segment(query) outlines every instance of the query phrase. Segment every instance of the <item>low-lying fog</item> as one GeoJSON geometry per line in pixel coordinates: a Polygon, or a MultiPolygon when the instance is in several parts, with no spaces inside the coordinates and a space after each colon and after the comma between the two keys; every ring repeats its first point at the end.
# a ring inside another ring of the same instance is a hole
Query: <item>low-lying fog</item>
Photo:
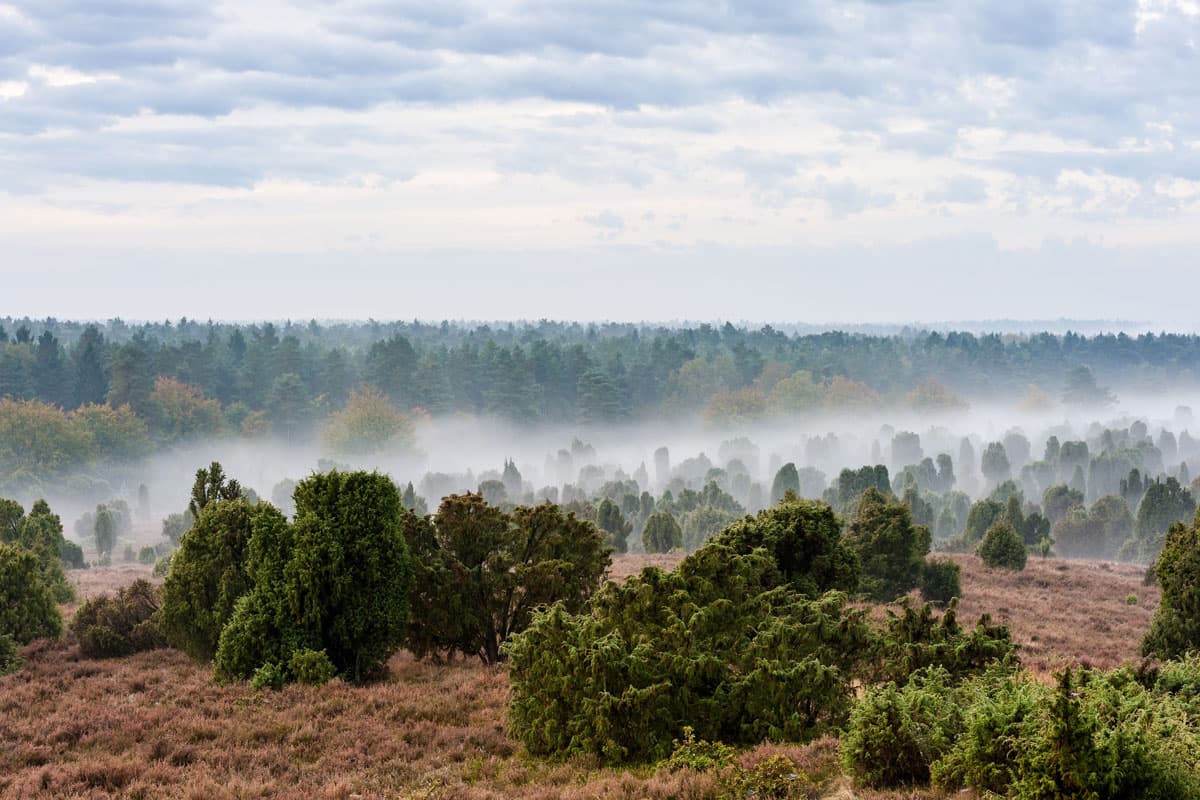
{"type": "MultiPolygon", "coordinates": [[[[1038,468],[1051,436],[1059,443],[1086,441],[1091,460],[1109,452],[1115,463],[1098,470],[1082,462],[1088,502],[1111,492],[1134,465],[1148,478],[1164,475],[1189,479],[1187,461],[1200,465],[1200,442],[1188,432],[1196,429],[1188,396],[1122,396],[1122,402],[1108,408],[1087,410],[1061,407],[1036,412],[978,403],[966,410],[925,415],[907,411],[812,415],[783,422],[717,429],[698,421],[675,424],[637,424],[608,428],[552,427],[524,428],[485,418],[443,417],[418,424],[415,449],[387,451],[358,459],[332,458],[322,450],[319,436],[303,441],[225,439],[193,443],[133,464],[84,475],[42,490],[72,536],[74,521],[99,503],[121,498],[137,510],[134,537],[140,544],[156,541],[162,518],[185,509],[196,469],[214,460],[263,499],[283,503],[278,485],[333,466],[374,469],[390,474],[402,488],[410,482],[432,512],[444,494],[477,490],[486,480],[505,483],[503,497],[512,502],[531,502],[546,498],[563,502],[593,498],[610,481],[636,481],[637,494],[647,491],[657,499],[665,489],[699,489],[712,480],[751,513],[769,503],[772,483],[781,465],[791,462],[799,469],[802,496],[819,497],[843,469],[886,464],[896,491],[901,492],[903,467],[948,454],[955,479],[951,487],[976,499],[987,494],[1003,477],[985,475],[980,462],[989,442],[1004,442],[1011,475],[1032,503],[1040,503],[1046,486],[1071,481],[1073,467],[1038,468]],[[521,474],[519,490],[512,472],[503,474],[509,460],[521,474]]],[[[27,507],[34,497],[19,497],[27,507]]]]}

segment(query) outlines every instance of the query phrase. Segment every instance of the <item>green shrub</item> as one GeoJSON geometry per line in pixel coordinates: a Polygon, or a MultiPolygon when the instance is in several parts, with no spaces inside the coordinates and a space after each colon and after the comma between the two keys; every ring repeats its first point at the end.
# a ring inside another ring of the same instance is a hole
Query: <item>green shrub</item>
{"type": "Polygon", "coordinates": [[[649,515],[644,525],[642,536],[643,545],[646,553],[665,553],[682,548],[683,544],[683,534],[682,529],[670,511],[665,509],[649,515]]]}
{"type": "MultiPolygon", "coordinates": [[[[293,525],[269,505],[262,505],[249,546],[244,572],[253,580],[253,590],[238,600],[219,638],[215,662],[218,679],[251,679],[260,668],[290,678],[285,667],[295,652],[307,649],[323,651],[341,678],[358,683],[379,671],[404,639],[411,562],[401,528],[402,506],[397,488],[387,476],[376,473],[331,471],[302,480],[295,489],[296,513],[293,525]]],[[[205,508],[185,540],[194,533],[211,504],[205,508]]]]}
{"type": "Polygon", "coordinates": [[[131,544],[127,544],[124,549],[123,554],[123,559],[125,563],[134,563],[137,559],[137,553],[131,544]]]}
{"type": "Polygon", "coordinates": [[[145,580],[137,580],[133,584],[118,591],[116,595],[101,595],[87,601],[77,612],[70,625],[71,632],[79,642],[82,656],[94,658],[108,658],[125,656],[137,652],[164,647],[168,644],[159,627],[157,615],[161,599],[161,590],[145,580]]]}
{"type": "Polygon", "coordinates": [[[719,784],[722,800],[742,800],[746,798],[757,800],[813,800],[819,796],[818,787],[785,755],[774,755],[749,768],[745,768],[735,764],[720,775],[719,784]]]}
{"type": "Polygon", "coordinates": [[[724,546],[739,554],[748,554],[762,547],[773,560],[783,579],[803,594],[814,597],[830,590],[853,592],[858,588],[860,565],[856,554],[842,540],[842,524],[829,505],[821,502],[788,499],[751,517],[745,517],[732,524],[710,540],[711,544],[724,546]]]}
{"type": "Polygon", "coordinates": [[[63,622],[52,591],[46,582],[42,563],[34,552],[13,544],[0,544],[0,635],[8,634],[19,644],[26,644],[36,638],[56,638],[62,634],[63,622]]]}
{"type": "Polygon", "coordinates": [[[714,770],[723,770],[731,765],[736,754],[734,749],[720,742],[696,741],[694,730],[691,726],[684,726],[683,731],[684,737],[683,741],[675,740],[673,754],[662,764],[670,770],[690,769],[699,772],[714,770]]]}
{"type": "Polygon", "coordinates": [[[668,573],[651,567],[622,584],[607,584],[592,600],[587,611],[574,616],[558,605],[536,615],[530,628],[510,640],[511,676],[510,730],[534,754],[590,753],[609,763],[663,759],[690,724],[698,739],[736,744],[808,740],[843,724],[853,696],[850,681],[857,663],[870,649],[864,611],[846,609],[844,595],[835,592],[813,601],[786,585],[773,560],[761,549],[743,556],[717,538],[668,573]]]}
{"type": "Polygon", "coordinates": [[[158,578],[164,578],[169,574],[172,560],[175,553],[172,552],[158,559],[155,563],[152,572],[152,576],[158,578]]]}
{"type": "Polygon", "coordinates": [[[87,565],[84,559],[83,551],[81,546],[75,542],[64,539],[60,549],[60,558],[63,564],[69,569],[85,569],[87,565]]]}
{"type": "Polygon", "coordinates": [[[988,528],[976,552],[987,567],[1009,569],[1019,571],[1026,567],[1027,553],[1022,537],[1008,521],[1003,518],[988,528]]]}
{"type": "Polygon", "coordinates": [[[286,674],[284,670],[278,663],[268,662],[257,667],[250,678],[250,687],[256,690],[269,689],[277,691],[283,688],[286,683],[286,674]]]}
{"type": "Polygon", "coordinates": [[[0,676],[10,674],[19,670],[23,662],[18,644],[10,634],[0,634],[0,676]]]}
{"type": "Polygon", "coordinates": [[[913,672],[933,667],[942,668],[955,682],[980,674],[998,664],[1014,667],[1018,664],[1017,649],[1006,626],[992,624],[989,615],[982,615],[972,630],[966,631],[957,623],[957,600],[953,600],[940,617],[935,617],[931,605],[927,603],[915,609],[906,599],[900,606],[899,614],[888,608],[886,621],[876,640],[876,651],[870,666],[871,678],[875,683],[895,682],[902,685],[913,672]]]}
{"type": "Polygon", "coordinates": [[[905,594],[919,584],[925,556],[929,551],[931,536],[927,527],[913,524],[909,507],[880,493],[872,486],[862,495],[844,540],[846,545],[857,554],[861,568],[859,589],[862,594],[875,601],[889,602],[905,594]]]}
{"type": "Polygon", "coordinates": [[[1200,649],[1200,521],[1194,519],[1190,525],[1175,523],[1169,529],[1155,567],[1155,573],[1161,588],[1161,598],[1149,631],[1142,642],[1142,655],[1169,659],[1200,649]]]}
{"type": "Polygon", "coordinates": [[[926,601],[945,604],[956,598],[961,597],[961,569],[958,564],[948,559],[934,558],[926,561],[922,567],[920,588],[922,596],[926,601]]]}
{"type": "Polygon", "coordinates": [[[143,546],[138,552],[137,560],[140,564],[147,565],[155,565],[157,558],[157,554],[155,548],[152,546],[143,546]]]}
{"type": "Polygon", "coordinates": [[[963,702],[963,724],[950,749],[932,768],[932,779],[938,785],[949,790],[965,787],[1004,795],[1017,777],[1017,757],[1039,733],[1042,711],[1048,703],[1050,692],[1043,686],[1010,670],[995,670],[963,686],[959,694],[963,702]]]}
{"type": "Polygon", "coordinates": [[[248,545],[256,526],[283,521],[282,515],[270,505],[253,506],[244,499],[217,499],[204,505],[191,528],[183,535],[179,548],[171,558],[164,586],[162,609],[162,628],[172,645],[198,660],[211,660],[216,652],[222,629],[231,617],[237,600],[250,589],[251,582],[245,566],[248,545]]]}
{"type": "Polygon", "coordinates": [[[289,661],[289,672],[296,682],[308,685],[322,685],[336,677],[337,670],[324,652],[310,649],[303,649],[293,652],[289,661]]]}
{"type": "Polygon", "coordinates": [[[952,745],[962,726],[960,706],[949,687],[950,675],[937,668],[913,675],[907,684],[898,687],[894,682],[872,690],[853,707],[847,728],[841,738],[840,752],[844,766],[857,782],[874,788],[888,788],[929,783],[931,767],[952,745]]]}

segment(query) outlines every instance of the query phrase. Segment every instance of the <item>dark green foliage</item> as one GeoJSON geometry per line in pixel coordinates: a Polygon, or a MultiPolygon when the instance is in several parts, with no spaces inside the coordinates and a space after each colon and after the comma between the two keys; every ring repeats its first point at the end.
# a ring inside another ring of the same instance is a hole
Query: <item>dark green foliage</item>
{"type": "Polygon", "coordinates": [[[872,487],[884,494],[890,493],[891,485],[887,467],[883,465],[864,466],[858,470],[843,469],[838,477],[837,483],[827,493],[831,498],[830,502],[840,514],[852,512],[862,495],[866,490],[872,487]]]}
{"type": "Polygon", "coordinates": [[[931,536],[927,527],[913,524],[909,507],[872,487],[863,494],[844,540],[845,545],[857,554],[861,567],[859,590],[864,596],[877,601],[888,602],[905,594],[919,583],[925,555],[929,552],[931,536]]]}
{"type": "Polygon", "coordinates": [[[144,546],[138,551],[137,558],[138,562],[144,565],[154,565],[157,559],[157,554],[155,548],[152,546],[144,546]]]}
{"type": "Polygon", "coordinates": [[[1167,659],[1175,658],[1188,652],[1200,650],[1200,521],[1194,519],[1190,525],[1179,523],[1172,525],[1154,570],[1161,588],[1161,598],[1149,631],[1142,643],[1142,651],[1144,655],[1167,659]]]}
{"type": "Polygon", "coordinates": [[[70,624],[70,630],[79,643],[81,654],[90,658],[105,658],[120,657],[147,650],[165,647],[167,642],[160,629],[156,616],[161,600],[161,590],[144,580],[137,580],[133,584],[118,591],[116,595],[102,595],[88,600],[76,613],[70,624]]]}
{"type": "Polygon", "coordinates": [[[990,526],[977,549],[977,553],[987,567],[1008,569],[1020,571],[1025,568],[1027,557],[1026,547],[1021,537],[1010,523],[1004,518],[990,526]]]}
{"type": "Polygon", "coordinates": [[[72,541],[64,539],[60,549],[60,557],[63,564],[69,569],[85,569],[87,565],[84,559],[83,551],[80,545],[72,541]]]}
{"type": "Polygon", "coordinates": [[[842,539],[841,522],[827,504],[818,501],[795,500],[782,503],[735,522],[711,540],[709,544],[721,544],[740,554],[747,555],[762,547],[771,556],[784,579],[805,595],[814,596],[830,590],[855,591],[858,586],[860,568],[857,557],[842,539]]]}
{"type": "Polygon", "coordinates": [[[626,521],[618,505],[606,497],[601,502],[597,510],[597,525],[606,535],[606,542],[616,553],[625,553],[628,548],[628,538],[632,530],[632,524],[626,521]]]}
{"type": "Polygon", "coordinates": [[[850,670],[866,646],[868,635],[863,612],[846,610],[844,596],[836,593],[811,601],[784,584],[771,558],[761,551],[743,556],[724,544],[710,543],[669,573],[650,568],[621,585],[607,584],[582,615],[572,615],[558,605],[536,615],[530,628],[510,641],[512,693],[509,727],[533,754],[589,753],[613,763],[662,759],[689,724],[700,739],[746,745],[766,739],[804,741],[843,723],[851,702],[850,670]]]}
{"type": "Polygon", "coordinates": [[[988,529],[1005,514],[1006,506],[998,501],[987,499],[972,504],[969,511],[962,537],[962,545],[967,548],[972,547],[981,542],[988,529]]]}
{"type": "Polygon", "coordinates": [[[681,527],[669,510],[665,509],[654,513],[646,520],[643,530],[642,537],[645,553],[665,553],[682,548],[683,544],[683,533],[681,527]]]}
{"type": "Polygon", "coordinates": [[[203,508],[211,502],[222,500],[235,500],[242,497],[242,489],[238,481],[226,478],[221,463],[213,461],[208,469],[201,468],[197,470],[187,511],[192,519],[197,519],[203,508]]]}
{"type": "Polygon", "coordinates": [[[410,560],[401,527],[402,507],[398,490],[388,477],[377,473],[333,471],[303,479],[295,489],[296,513],[292,526],[270,505],[255,518],[244,569],[252,581],[252,590],[238,601],[228,623],[221,632],[215,660],[220,679],[258,679],[259,671],[288,679],[292,653],[302,650],[323,650],[341,678],[358,683],[376,673],[402,642],[407,618],[410,560]]]}
{"type": "Polygon", "coordinates": [[[960,708],[949,688],[949,678],[942,670],[932,669],[913,675],[908,682],[900,686],[890,683],[870,691],[852,710],[847,728],[841,738],[840,753],[844,765],[855,781],[866,786],[886,788],[929,783],[931,765],[950,749],[962,725],[960,708]]]}
{"type": "Polygon", "coordinates": [[[1017,648],[1006,626],[993,624],[987,614],[980,617],[973,629],[966,631],[957,623],[957,602],[953,600],[940,617],[935,617],[931,605],[927,603],[916,609],[906,601],[901,604],[899,613],[888,609],[886,622],[876,642],[877,651],[870,666],[871,677],[875,683],[893,682],[903,683],[911,673],[931,667],[937,667],[945,671],[951,680],[958,681],[983,672],[995,664],[1015,665],[1017,648]]]}
{"type": "Polygon", "coordinates": [[[8,500],[0,500],[0,543],[9,543],[34,555],[39,564],[43,583],[51,592],[56,602],[62,603],[74,600],[74,591],[63,572],[63,557],[64,549],[69,551],[59,516],[52,513],[47,503],[43,500],[36,501],[27,516],[19,504],[8,500]]]}
{"type": "Polygon", "coordinates": [[[17,545],[0,543],[0,635],[9,634],[18,644],[26,644],[36,638],[56,638],[62,634],[63,623],[51,588],[45,582],[44,570],[36,554],[17,545]]]}
{"type": "Polygon", "coordinates": [[[246,568],[248,546],[257,523],[284,519],[277,510],[267,505],[253,506],[244,499],[224,499],[206,503],[199,516],[180,540],[180,547],[171,557],[170,568],[165,580],[162,610],[162,628],[171,644],[199,660],[210,660],[215,655],[222,630],[231,617],[236,603],[251,588],[251,579],[246,568]]]}
{"type": "Polygon", "coordinates": [[[23,658],[20,652],[18,644],[10,634],[0,632],[0,676],[11,674],[19,670],[23,662],[23,658]]]}
{"type": "Polygon", "coordinates": [[[299,683],[309,685],[321,685],[333,679],[338,672],[323,650],[302,649],[293,652],[288,665],[290,675],[299,683]]]}
{"type": "Polygon", "coordinates": [[[402,528],[414,561],[408,646],[418,657],[462,653],[492,664],[502,658],[501,644],[529,625],[535,607],[561,602],[569,612],[579,612],[598,587],[611,561],[601,533],[595,526],[549,503],[533,507],[519,507],[510,514],[486,503],[479,493],[446,497],[433,519],[405,514],[402,528]]]}
{"type": "Polygon", "coordinates": [[[961,569],[959,565],[947,559],[929,559],[922,566],[920,587],[922,596],[926,601],[937,603],[948,603],[953,599],[961,596],[961,569]]]}

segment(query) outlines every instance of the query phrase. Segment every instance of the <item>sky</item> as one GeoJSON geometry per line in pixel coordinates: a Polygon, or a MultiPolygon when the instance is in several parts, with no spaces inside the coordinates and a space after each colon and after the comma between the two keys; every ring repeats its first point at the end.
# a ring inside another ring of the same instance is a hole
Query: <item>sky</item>
{"type": "Polygon", "coordinates": [[[86,318],[671,319],[880,322],[1010,318],[1122,318],[1174,329],[1200,329],[1200,2],[1193,0],[927,1],[601,0],[0,0],[0,314],[86,318]]]}

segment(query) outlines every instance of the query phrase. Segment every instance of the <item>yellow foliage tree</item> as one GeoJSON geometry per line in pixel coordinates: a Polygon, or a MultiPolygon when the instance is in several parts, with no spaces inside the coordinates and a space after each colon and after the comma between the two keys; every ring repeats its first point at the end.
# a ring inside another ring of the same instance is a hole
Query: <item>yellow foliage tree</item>
{"type": "Polygon", "coordinates": [[[348,455],[358,455],[375,453],[386,449],[411,447],[414,440],[414,424],[408,416],[399,410],[375,387],[367,386],[352,392],[344,408],[331,416],[325,432],[325,445],[333,453],[348,455]]]}

